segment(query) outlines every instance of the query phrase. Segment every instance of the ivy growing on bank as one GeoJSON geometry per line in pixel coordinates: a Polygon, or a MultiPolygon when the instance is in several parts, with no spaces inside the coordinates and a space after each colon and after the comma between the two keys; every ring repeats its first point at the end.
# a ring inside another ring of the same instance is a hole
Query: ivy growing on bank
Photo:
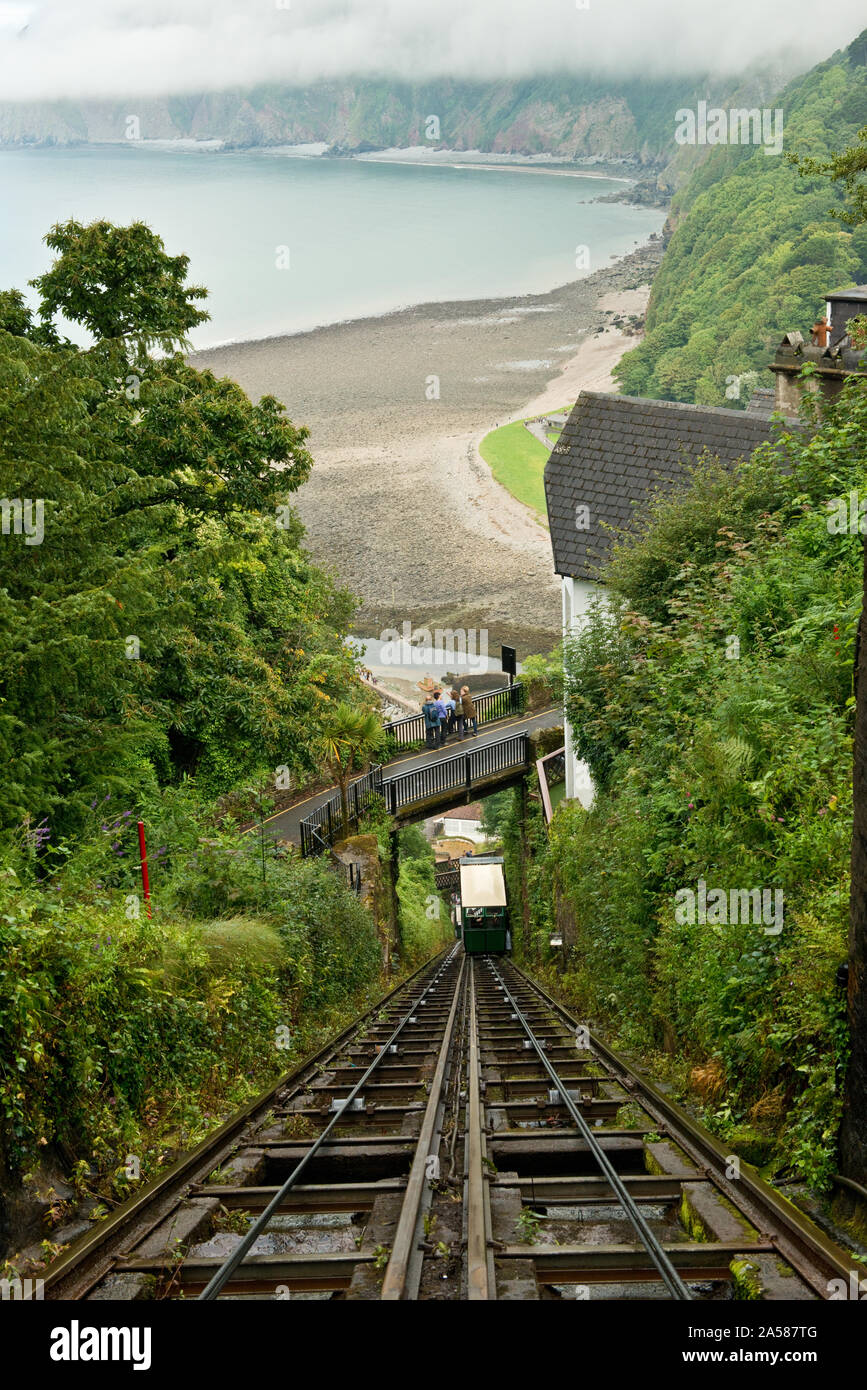
{"type": "MultiPolygon", "coordinates": [[[[186,805],[168,807],[164,821],[174,825],[172,850],[155,874],[157,894],[153,918],[116,875],[111,846],[88,841],[59,856],[59,866],[46,876],[25,851],[7,858],[0,876],[0,1153],[6,1171],[19,1175],[48,1153],[69,1170],[82,1161],[102,1192],[122,1196],[127,1191],[126,1154],[139,1155],[146,1176],[176,1152],[189,1147],[243,1100],[259,1091],[381,988],[379,942],[372,916],[326,863],[267,852],[264,879],[258,845],[229,825],[207,824],[207,807],[179,792],[186,805]]],[[[130,844],[133,831],[115,828],[121,844],[130,844]]]]}
{"type": "MultiPolygon", "coordinates": [[[[853,380],[833,404],[807,406],[804,432],[780,437],[731,473],[704,459],[678,492],[657,497],[642,531],[618,544],[605,576],[609,602],[594,609],[583,632],[566,647],[566,707],[580,756],[589,763],[598,795],[591,812],[566,802],[520,877],[529,929],[517,937],[525,951],[549,962],[550,901],[555,895],[567,945],[564,984],[577,1008],[628,1048],[668,1053],[715,1129],[745,1158],[822,1187],[833,1173],[846,1058],[845,994],[836,977],[847,957],[853,697],[853,649],[862,593],[862,537],[857,526],[839,529],[840,501],[867,492],[867,387],[853,380]],[[781,931],[763,921],[678,909],[702,882],[711,890],[781,889],[785,899],[781,931]]],[[[513,860],[518,846],[506,827],[506,843],[513,860]]]]}
{"type": "Polygon", "coordinates": [[[18,288],[0,291],[0,489],[4,497],[0,553],[0,898],[0,1183],[5,1191],[42,1167],[71,1174],[109,1201],[129,1191],[126,1154],[138,1155],[143,1176],[193,1142],[382,988],[380,943],[372,916],[328,866],[265,850],[238,825],[268,813],[275,788],[294,790],[319,771],[337,710],[367,708],[346,640],[354,599],[307,555],[292,496],[311,473],[306,433],[272,396],[253,402],[236,382],[197,369],[186,358],[186,334],[206,317],[203,288],[187,284],[188,258],[170,254],[150,227],[68,221],[45,237],[56,258],[38,282],[35,312],[18,288]],[[137,819],[147,828],[155,916],[147,917],[138,872],[137,819]],[[71,321],[81,341],[64,336],[71,321]]]}

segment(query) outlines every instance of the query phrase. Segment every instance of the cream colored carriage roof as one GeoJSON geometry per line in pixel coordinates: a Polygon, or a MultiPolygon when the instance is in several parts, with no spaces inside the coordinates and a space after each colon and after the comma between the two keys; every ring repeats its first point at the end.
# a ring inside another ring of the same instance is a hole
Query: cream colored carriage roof
{"type": "Polygon", "coordinates": [[[460,891],[462,908],[502,906],[506,905],[505,885],[502,864],[482,863],[462,863],[460,865],[460,891]]]}

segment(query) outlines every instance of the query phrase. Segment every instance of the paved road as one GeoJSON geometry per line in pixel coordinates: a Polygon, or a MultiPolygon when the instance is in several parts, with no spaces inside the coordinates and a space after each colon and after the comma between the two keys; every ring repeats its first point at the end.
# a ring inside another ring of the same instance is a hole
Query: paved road
{"type": "MultiPolygon", "coordinates": [[[[560,725],[563,721],[563,712],[555,709],[530,716],[520,715],[497,721],[482,727],[476,737],[467,737],[461,742],[453,735],[443,747],[400,756],[383,766],[386,776],[413,771],[429,764],[484,745],[496,742],[503,737],[527,731],[560,725]]],[[[269,835],[275,838],[300,843],[300,821],[333,795],[336,789],[332,787],[266,819],[265,823],[269,835]]],[[[456,788],[454,806],[460,806],[466,803],[466,792],[456,788]]]]}

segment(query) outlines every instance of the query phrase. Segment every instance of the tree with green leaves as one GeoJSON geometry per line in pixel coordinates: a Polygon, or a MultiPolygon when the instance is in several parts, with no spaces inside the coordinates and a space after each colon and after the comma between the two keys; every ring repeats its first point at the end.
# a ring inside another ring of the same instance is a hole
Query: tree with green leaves
{"type": "MultiPolygon", "coordinates": [[[[730,470],[707,458],[648,501],[641,524],[620,537],[603,574],[610,602],[590,609],[579,633],[566,645],[566,709],[578,756],[589,764],[596,795],[591,810],[567,801],[541,839],[550,877],[539,886],[538,863],[520,873],[536,940],[546,952],[552,887],[568,929],[570,986],[579,1009],[640,1050],[664,1047],[689,1071],[712,1129],[748,1160],[827,1189],[839,1168],[838,1130],[862,1127],[867,1110],[850,1064],[866,1036],[851,992],[848,1011],[836,978],[847,951],[847,931],[860,943],[867,890],[853,874],[850,905],[852,706],[852,660],[862,594],[862,538],[855,529],[829,529],[829,502],[867,485],[867,381],[854,376],[834,400],[807,393],[804,430],[784,432],[730,470]],[[785,905],[773,922],[732,903],[731,890],[755,888],[782,893],[785,905]],[[709,896],[707,912],[681,909],[684,890],[694,894],[703,880],[709,896]],[[726,897],[721,915],[712,905],[714,888],[726,897]]],[[[866,843],[863,773],[855,788],[856,834],[866,843]]],[[[530,812],[524,845],[533,843],[536,812],[530,812]]]]}
{"type": "Polygon", "coordinates": [[[0,330],[15,336],[28,336],[32,330],[32,316],[21,292],[17,290],[0,291],[0,330]]]}
{"type": "Polygon", "coordinates": [[[847,207],[831,209],[831,216],[851,226],[856,226],[867,221],[867,124],[858,131],[855,143],[825,160],[789,155],[789,159],[804,176],[824,176],[841,185],[850,201],[847,207]]]}
{"type": "MultiPolygon", "coordinates": [[[[855,711],[853,762],[853,820],[849,934],[848,1011],[850,1050],[840,1137],[840,1164],[843,1174],[863,1184],[867,1181],[867,668],[867,549],[862,540],[863,562],[861,614],[859,618],[854,675],[855,711]]],[[[803,175],[826,177],[844,189],[848,204],[832,210],[831,215],[853,228],[867,223],[867,124],[860,129],[855,143],[825,160],[806,158],[793,160],[803,175]]],[[[864,346],[864,315],[850,321],[855,346],[864,346]]],[[[863,434],[854,436],[863,458],[864,454],[863,434]]]]}
{"type": "Polygon", "coordinates": [[[208,296],[203,286],[186,286],[189,256],[168,256],[161,238],[141,221],[122,228],[101,219],[86,226],[74,220],[56,224],[45,237],[46,244],[59,255],[50,269],[30,283],[41,293],[39,312],[43,330],[55,337],[57,314],[86,328],[96,340],[125,339],[135,357],[145,355],[155,347],[167,352],[185,343],[188,332],[211,316],[195,304],[208,296]]]}
{"type": "Polygon", "coordinates": [[[192,774],[211,796],[285,765],[299,778],[313,770],[324,714],[355,689],[353,657],[343,642],[353,611],[352,598],[311,562],[290,499],[312,468],[304,429],[293,424],[272,396],[253,403],[236,383],[195,369],[180,356],[146,356],[145,342],[176,342],[199,314],[184,283],[186,257],[167,257],[160,239],[147,229],[98,227],[73,234],[67,223],[60,261],[43,281],[43,319],[34,325],[18,290],[0,293],[0,468],[10,509],[39,500],[43,535],[29,537],[11,524],[0,538],[0,747],[7,773],[0,795],[0,834],[47,817],[54,835],[76,833],[96,796],[112,790],[134,797],[192,774]],[[102,335],[87,349],[60,341],[52,315],[57,307],[102,335]],[[110,288],[111,305],[101,302],[100,284],[110,288]]]}
{"type": "Polygon", "coordinates": [[[793,80],[769,105],[785,110],[785,156],[771,156],[762,145],[722,145],[713,149],[673,199],[669,220],[671,237],[654,281],[642,341],[622,357],[613,372],[625,394],[745,408],[754,385],[768,382],[767,362],[785,332],[809,327],[823,308],[828,291],[867,278],[867,226],[863,219],[867,70],[867,32],[845,50],[793,80]]]}
{"type": "Polygon", "coordinates": [[[384,735],[380,718],[377,712],[342,701],[337,704],[324,725],[321,742],[323,762],[339,786],[342,822],[345,834],[348,830],[350,821],[348,798],[348,789],[352,776],[363,774],[384,746],[384,735]]]}
{"type": "Polygon", "coordinates": [[[281,498],[298,489],[309,476],[313,460],[304,446],[309,432],[289,421],[279,400],[267,395],[254,404],[236,382],[191,367],[179,353],[171,357],[150,361],[124,379],[122,394],[128,401],[122,441],[134,455],[138,474],[160,480],[159,496],[179,507],[188,523],[195,526],[205,515],[229,519],[234,513],[272,508],[276,524],[285,514],[276,512],[281,498]]]}

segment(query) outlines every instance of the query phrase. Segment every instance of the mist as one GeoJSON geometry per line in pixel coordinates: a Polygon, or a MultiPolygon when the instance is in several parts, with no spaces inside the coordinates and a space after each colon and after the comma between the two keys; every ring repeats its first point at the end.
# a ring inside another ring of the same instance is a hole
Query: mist
{"type": "Polygon", "coordinates": [[[152,96],[250,87],[265,81],[304,86],[323,80],[370,77],[417,82],[447,77],[486,80],[527,78],[560,73],[657,77],[682,73],[738,74],[753,64],[781,59],[790,70],[806,69],[852,41],[864,24],[863,0],[838,0],[832,8],[810,0],[731,0],[719,6],[698,6],[695,0],[588,0],[537,0],[439,0],[435,5],[426,0],[148,0],[0,0],[0,100],[14,101],[152,96]]]}

